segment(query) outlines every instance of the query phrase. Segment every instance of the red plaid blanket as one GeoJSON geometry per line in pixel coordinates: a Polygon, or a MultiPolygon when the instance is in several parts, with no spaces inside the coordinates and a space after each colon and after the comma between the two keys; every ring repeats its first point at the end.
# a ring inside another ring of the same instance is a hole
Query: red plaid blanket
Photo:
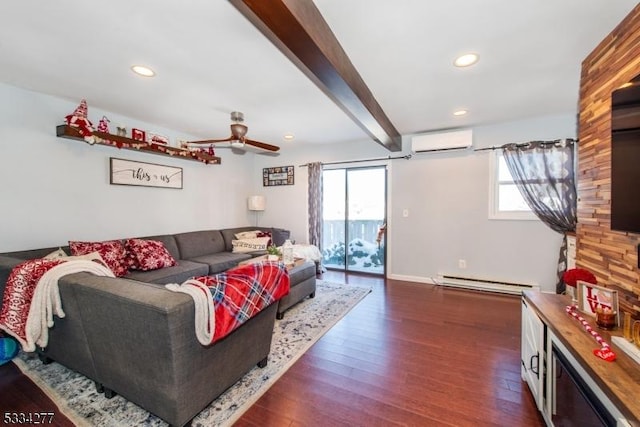
{"type": "Polygon", "coordinates": [[[240,266],[213,276],[201,276],[185,282],[181,285],[165,285],[169,290],[187,293],[191,295],[196,305],[196,334],[201,344],[208,345],[220,340],[265,308],[289,293],[290,285],[290,279],[284,264],[272,262],[264,262],[240,266]]]}

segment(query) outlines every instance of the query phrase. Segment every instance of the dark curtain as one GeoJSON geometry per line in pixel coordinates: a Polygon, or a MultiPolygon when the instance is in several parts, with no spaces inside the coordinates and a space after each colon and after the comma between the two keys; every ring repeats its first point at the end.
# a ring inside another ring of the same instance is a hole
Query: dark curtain
{"type": "Polygon", "coordinates": [[[577,220],[577,198],[575,180],[575,153],[576,141],[572,139],[554,141],[535,141],[524,144],[508,144],[502,147],[506,163],[515,183],[530,208],[540,220],[555,231],[564,235],[558,262],[556,292],[562,294],[565,290],[565,285],[562,279],[563,274],[566,269],[566,258],[567,246],[566,233],[575,231],[577,220]]]}
{"type": "Polygon", "coordinates": [[[309,239],[309,243],[318,247],[322,252],[322,218],[323,200],[322,196],[323,192],[322,171],[323,173],[322,163],[316,162],[308,164],[308,214],[309,222],[308,227],[309,239]]]}

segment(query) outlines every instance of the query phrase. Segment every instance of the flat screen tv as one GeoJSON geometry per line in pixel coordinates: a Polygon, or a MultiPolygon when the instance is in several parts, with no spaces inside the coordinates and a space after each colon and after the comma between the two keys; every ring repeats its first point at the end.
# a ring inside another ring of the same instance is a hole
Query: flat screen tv
{"type": "Polygon", "coordinates": [[[637,76],[630,84],[612,92],[612,121],[611,172],[611,230],[640,233],[640,76],[637,76]]]}

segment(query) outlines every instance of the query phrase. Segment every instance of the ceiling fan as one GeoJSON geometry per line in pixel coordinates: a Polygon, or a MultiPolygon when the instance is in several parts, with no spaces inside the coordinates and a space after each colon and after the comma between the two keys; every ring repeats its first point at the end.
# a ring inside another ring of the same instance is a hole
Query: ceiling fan
{"type": "Polygon", "coordinates": [[[279,151],[280,147],[266,143],[246,138],[248,127],[242,123],[244,120],[244,116],[242,112],[233,111],[235,112],[231,112],[231,121],[233,122],[230,126],[231,134],[228,138],[220,139],[212,139],[196,141],[190,141],[186,144],[190,147],[198,145],[211,145],[215,143],[226,142],[230,143],[229,147],[236,153],[243,154],[248,147],[253,147],[259,150],[250,150],[265,154],[274,154],[279,151]]]}

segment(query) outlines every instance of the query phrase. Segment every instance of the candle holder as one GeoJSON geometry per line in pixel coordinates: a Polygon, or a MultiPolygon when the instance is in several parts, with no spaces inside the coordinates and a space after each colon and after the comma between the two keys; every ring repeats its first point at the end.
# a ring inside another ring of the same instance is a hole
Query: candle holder
{"type": "Polygon", "coordinates": [[[616,324],[616,319],[617,313],[609,309],[604,309],[598,308],[596,311],[596,323],[599,328],[605,330],[610,330],[615,328],[616,324]]]}

